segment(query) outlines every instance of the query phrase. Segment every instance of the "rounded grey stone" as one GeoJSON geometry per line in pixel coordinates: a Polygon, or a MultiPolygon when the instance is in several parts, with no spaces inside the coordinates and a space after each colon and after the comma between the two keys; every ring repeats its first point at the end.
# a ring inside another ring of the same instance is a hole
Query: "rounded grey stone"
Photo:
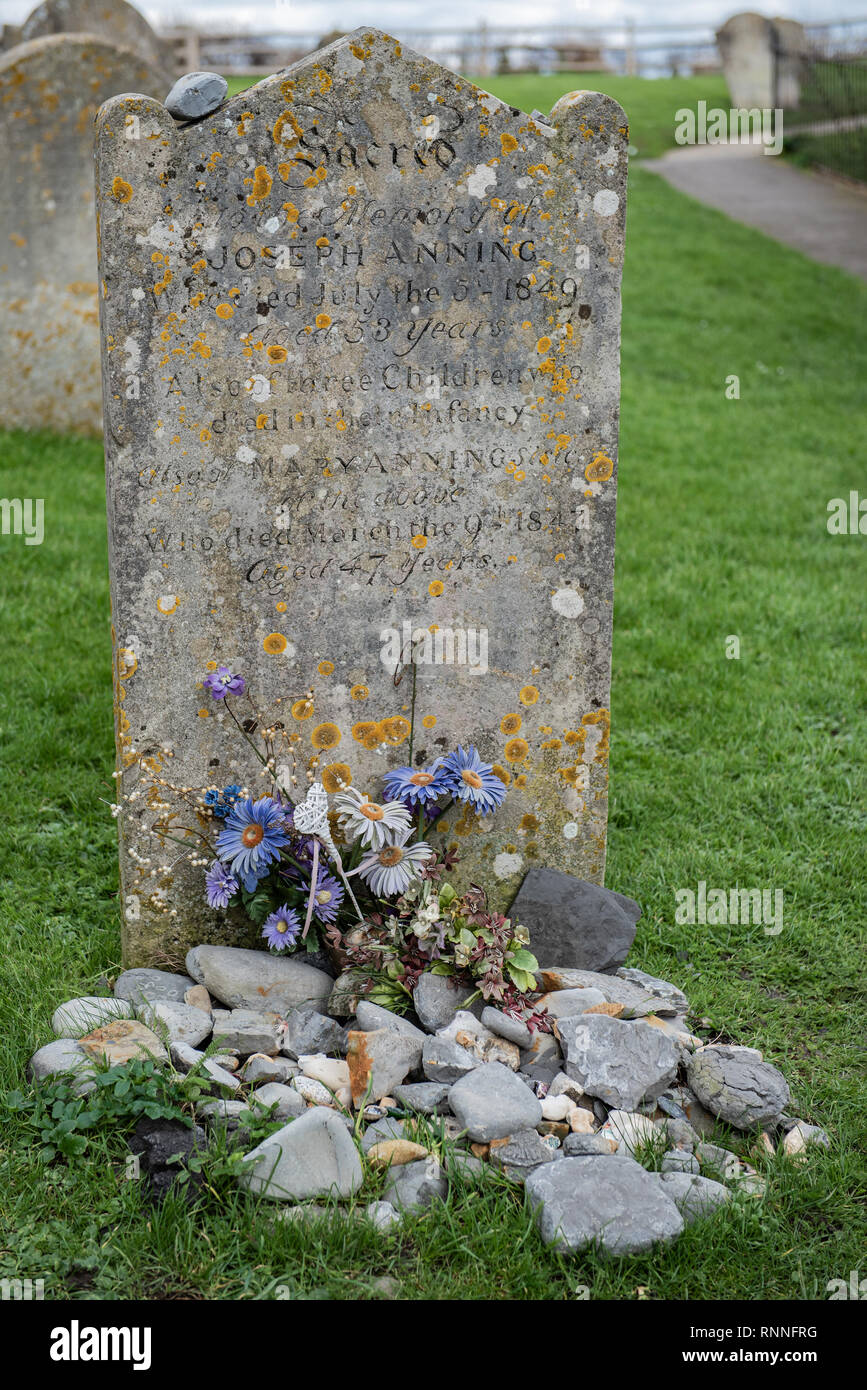
{"type": "Polygon", "coordinates": [[[529,930],[533,950],[539,960],[590,971],[609,972],[622,965],[634,939],[641,908],[633,900],[559,870],[547,867],[529,869],[509,911],[511,919],[524,925],[529,930]]]}
{"type": "Polygon", "coordinates": [[[629,1156],[601,1156],[567,1157],[533,1171],[526,1180],[525,1191],[534,1211],[542,1239],[564,1252],[579,1251],[597,1242],[605,1252],[617,1255],[642,1253],[658,1242],[669,1242],[681,1234],[685,1223],[676,1205],[664,1192],[658,1175],[648,1173],[629,1156]]]}
{"type": "Polygon", "coordinates": [[[155,1001],[159,1000],[183,1003],[185,992],[197,982],[186,975],[177,974],[152,968],[143,967],[125,971],[119,976],[115,985],[115,997],[126,1000],[136,1006],[146,1001],[155,1001]]]}
{"type": "Polygon", "coordinates": [[[418,1210],[426,1208],[435,1200],[444,1200],[447,1194],[447,1184],[437,1159],[431,1158],[391,1167],[388,1172],[382,1197],[398,1210],[418,1210]]]}
{"type": "Polygon", "coordinates": [[[408,1020],[383,1007],[365,1000],[359,1000],[356,1016],[358,1030],[369,1032],[378,1031],[384,1029],[404,1036],[416,1039],[420,1044],[424,1042],[425,1034],[408,1020]]]}
{"type": "Polygon", "coordinates": [[[528,1027],[519,1020],[510,1018],[500,1010],[487,1005],[482,1011],[481,1021],[490,1031],[524,1049],[531,1047],[533,1040],[533,1035],[528,1027]]]}
{"type": "Polygon", "coordinates": [[[169,113],[177,120],[182,121],[200,119],[216,110],[227,96],[228,82],[220,74],[212,72],[193,72],[181,76],[175,83],[166,97],[164,104],[169,113]]]}
{"type": "Polygon", "coordinates": [[[789,1088],[781,1072],[770,1064],[759,1060],[750,1053],[722,1045],[706,1046],[693,1055],[688,1065],[687,1078],[690,1087],[701,1104],[714,1115],[739,1129],[745,1130],[772,1122],[783,1112],[790,1100],[789,1088]]]}
{"type": "MultiPolygon", "coordinates": [[[[469,989],[453,985],[449,977],[434,975],[427,971],[419,976],[413,995],[413,1007],[423,1027],[432,1034],[448,1025],[456,1013],[463,1008],[473,992],[469,989]]],[[[477,1000],[469,1010],[477,1017],[481,1015],[482,1007],[477,1000]]]]}
{"type": "Polygon", "coordinates": [[[257,1103],[267,1109],[275,1105],[274,1119],[282,1120],[303,1115],[307,1108],[303,1098],[299,1093],[290,1086],[276,1082],[268,1082],[252,1092],[250,1099],[251,1105],[257,1103]]]}
{"type": "Polygon", "coordinates": [[[362,1185],[363,1175],[360,1158],[350,1133],[338,1117],[325,1107],[314,1107],[269,1137],[247,1155],[239,1180],[242,1187],[272,1199],[300,1201],[322,1195],[350,1196],[362,1185]]]}
{"type": "Polygon", "coordinates": [[[287,1016],[287,1028],[281,1049],[287,1056],[296,1059],[300,1056],[320,1053],[331,1054],[345,1051],[344,1030],[339,1023],[312,1006],[304,1006],[292,1010],[287,1016]]]}
{"type": "Polygon", "coordinates": [[[424,1043],[421,1062],[424,1074],[429,1081],[451,1084],[479,1067],[478,1059],[459,1044],[447,1038],[427,1037],[424,1043]]]}
{"type": "Polygon", "coordinates": [[[290,957],[274,956],[264,951],[211,945],[203,945],[190,949],[186,958],[186,968],[197,983],[204,984],[212,996],[230,1008],[243,1008],[260,1012],[275,1011],[285,1015],[291,1010],[306,1005],[326,1004],[334,983],[325,973],[290,957]]]}
{"type": "Polygon", "coordinates": [[[399,1104],[423,1114],[435,1114],[448,1112],[447,1102],[449,1083],[431,1082],[423,1082],[400,1085],[395,1087],[393,1093],[395,1099],[399,1104]]]}
{"type": "MultiPolygon", "coordinates": [[[[36,1081],[50,1080],[65,1073],[91,1073],[93,1066],[92,1061],[80,1046],[77,1040],[68,1038],[60,1038],[47,1044],[34,1053],[27,1064],[26,1073],[29,1079],[36,1081]]],[[[94,1082],[85,1074],[76,1084],[77,1094],[83,1094],[94,1089],[94,1082]]]]}
{"type": "Polygon", "coordinates": [[[118,1018],[132,1019],[133,1010],[128,1001],[97,996],[82,996],[70,1000],[58,1007],[53,1014],[51,1024],[55,1036],[59,1038],[75,1038],[83,1036],[94,1029],[118,1018]]]}
{"type": "Polygon", "coordinates": [[[666,1152],[663,1156],[661,1162],[661,1172],[666,1173],[688,1173],[700,1174],[701,1166],[694,1154],[682,1149],[676,1149],[666,1152]]]}
{"type": "Polygon", "coordinates": [[[689,1173],[664,1172],[658,1175],[664,1192],[675,1204],[687,1224],[691,1224],[694,1220],[711,1215],[718,1208],[731,1199],[731,1192],[725,1187],[716,1181],[689,1173]]]}
{"type": "Polygon", "coordinates": [[[208,1038],[212,1031],[212,1020],[210,1015],[203,1010],[185,1003],[158,999],[145,1001],[136,1007],[136,1017],[169,1044],[182,1043],[194,1048],[208,1038]]]}
{"type": "Polygon", "coordinates": [[[496,1061],[478,1067],[453,1085],[449,1093],[449,1105],[457,1119],[472,1140],[483,1143],[509,1136],[521,1130],[532,1129],[542,1120],[542,1109],[538,1100],[524,1083],[508,1068],[496,1061]]]}

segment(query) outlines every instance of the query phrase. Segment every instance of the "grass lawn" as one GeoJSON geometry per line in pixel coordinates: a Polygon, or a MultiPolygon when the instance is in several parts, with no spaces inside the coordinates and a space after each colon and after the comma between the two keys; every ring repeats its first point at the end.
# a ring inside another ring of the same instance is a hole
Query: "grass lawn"
{"type": "MultiPolygon", "coordinates": [[[[639,168],[631,178],[624,288],[622,429],[615,610],[609,885],[641,900],[644,911],[631,961],[680,984],[712,1031],[761,1048],[791,1081],[794,1113],[829,1129],[834,1147],[798,1167],[769,1159],[767,1198],[739,1202],[657,1254],[618,1261],[555,1256],[542,1248],[517,1193],[496,1179],[384,1237],[347,1225],[292,1229],[217,1173],[194,1213],[171,1201],[154,1215],[122,1175],[123,1141],[97,1139],[78,1164],[42,1166],[17,1117],[4,1116],[0,1181],[0,1275],[46,1279],[46,1297],[266,1299],[284,1285],[297,1297],[375,1298],[382,1275],[397,1281],[390,1296],[408,1299],[571,1299],[578,1284],[606,1299],[764,1299],[823,1299],[827,1282],[858,1268],[863,1256],[863,1090],[858,1073],[867,801],[867,624],[864,605],[867,538],[827,534],[827,501],[863,487],[864,286],[695,204],[639,168]],[[675,892],[699,883],[784,890],[784,931],[769,937],[760,926],[675,926],[675,892]],[[740,400],[725,399],[726,377],[740,377],[740,400]],[[726,660],[726,637],[740,637],[740,660],[726,660]]],[[[120,969],[114,822],[99,798],[113,799],[109,629],[101,446],[20,433],[2,439],[3,495],[45,498],[45,545],[0,537],[4,667],[0,690],[0,786],[6,811],[0,842],[0,1086],[20,1088],[27,1055],[49,1038],[52,1008],[120,969]]],[[[631,99],[620,81],[638,147],[656,153],[675,97],[653,82],[631,99]]],[[[550,107],[554,81],[512,80],[490,84],[526,107],[550,107]]]]}

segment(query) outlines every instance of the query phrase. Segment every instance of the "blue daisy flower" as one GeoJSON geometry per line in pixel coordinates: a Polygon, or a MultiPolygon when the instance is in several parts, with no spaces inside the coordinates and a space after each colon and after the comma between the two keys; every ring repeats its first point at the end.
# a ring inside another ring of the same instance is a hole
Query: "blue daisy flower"
{"type": "Polygon", "coordinates": [[[344,896],[344,889],[338,880],[329,873],[324,867],[320,867],[314,897],[313,915],[319,921],[326,924],[334,924],[344,896]]]}
{"type": "Polygon", "coordinates": [[[274,950],[284,950],[294,945],[301,929],[299,914],[293,909],[284,905],[268,916],[263,925],[262,936],[274,950]]]}
{"type": "Polygon", "coordinates": [[[248,892],[252,892],[271,864],[280,859],[280,849],[290,841],[284,827],[284,809],[278,802],[267,796],[255,801],[250,797],[235,803],[226,821],[226,825],[217,838],[217,850],[248,892]]]}
{"type": "Polygon", "coordinates": [[[456,800],[468,802],[482,814],[495,810],[502,804],[506,794],[506,787],[493,771],[491,766],[481,760],[476,749],[471,746],[465,750],[461,746],[443,759],[439,771],[444,779],[447,789],[456,800]]]}
{"type": "Polygon", "coordinates": [[[422,806],[435,801],[448,790],[448,783],[443,775],[442,759],[438,759],[427,768],[417,769],[407,766],[387,772],[384,776],[384,786],[387,799],[404,801],[413,806],[422,806]]]}
{"type": "Polygon", "coordinates": [[[206,875],[206,895],[209,906],[213,908],[224,908],[228,906],[229,899],[238,891],[239,885],[237,880],[219,860],[214,860],[210,866],[206,875]]]}

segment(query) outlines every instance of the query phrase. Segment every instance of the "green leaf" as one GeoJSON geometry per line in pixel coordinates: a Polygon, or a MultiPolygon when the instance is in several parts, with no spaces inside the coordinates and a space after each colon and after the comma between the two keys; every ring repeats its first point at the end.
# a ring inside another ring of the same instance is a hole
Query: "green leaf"
{"type": "Polygon", "coordinates": [[[539,968],[538,960],[530,951],[522,947],[510,952],[509,964],[515,966],[517,969],[531,973],[535,973],[539,968]]]}
{"type": "Polygon", "coordinates": [[[85,1152],[88,1142],[86,1136],[69,1133],[65,1133],[58,1141],[58,1147],[63,1154],[68,1157],[72,1157],[79,1156],[85,1152]]]}
{"type": "Polygon", "coordinates": [[[450,976],[454,974],[454,966],[445,961],[437,961],[427,973],[438,976],[450,976]]]}
{"type": "Polygon", "coordinates": [[[446,882],[441,885],[439,891],[439,906],[442,911],[446,910],[455,899],[457,897],[457,893],[455,889],[451,884],[446,882]]]}
{"type": "Polygon", "coordinates": [[[116,1098],[121,1098],[129,1092],[131,1083],[127,1077],[125,1077],[116,1082],[113,1089],[113,1093],[116,1098]]]}

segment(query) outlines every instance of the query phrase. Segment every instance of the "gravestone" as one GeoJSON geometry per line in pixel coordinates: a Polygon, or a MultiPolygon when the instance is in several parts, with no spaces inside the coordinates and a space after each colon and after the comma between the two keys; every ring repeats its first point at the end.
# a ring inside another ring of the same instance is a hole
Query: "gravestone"
{"type": "Polygon", "coordinates": [[[93,178],[93,119],[102,101],[123,90],[163,91],[163,79],[137,54],[86,34],[53,36],[21,44],[0,58],[0,147],[3,151],[3,182],[0,191],[0,337],[0,427],[51,428],[61,431],[99,433],[102,423],[93,178]]]}
{"type": "Polygon", "coordinates": [[[808,45],[804,27],[795,21],[780,19],[771,20],[752,11],[731,16],[717,32],[716,38],[732,103],[737,108],[797,108],[800,89],[800,70],[808,45]]]}
{"type": "MultiPolygon", "coordinates": [[[[177,128],[159,103],[128,95],[109,101],[98,116],[97,157],[107,479],[120,764],[131,787],[142,756],[183,786],[242,780],[262,790],[224,713],[200,688],[208,661],[245,673],[261,709],[299,734],[304,757],[332,791],[337,774],[377,796],[387,767],[427,763],[458,745],[475,745],[509,786],[504,806],[490,820],[448,809],[431,839],[460,847],[459,882],[485,882],[497,907],[507,904],[530,865],[546,863],[599,882],[604,871],[619,373],[620,284],[624,230],[627,127],[623,111],[605,95],[575,92],[532,119],[379,32],[360,30],[251,89],[197,124],[177,128]],[[133,121],[140,139],[122,138],[133,121]]],[[[178,863],[164,882],[132,856],[160,855],[134,820],[120,851],[129,964],[200,939],[240,941],[240,928],[203,907],[201,872],[178,863]],[[150,906],[155,889],[181,909],[173,922],[150,906]]]]}
{"type": "Polygon", "coordinates": [[[62,33],[85,33],[97,35],[104,40],[122,47],[130,48],[167,75],[171,70],[170,55],[166,47],[141,13],[125,0],[44,0],[27,18],[21,26],[19,42],[62,33]]]}

